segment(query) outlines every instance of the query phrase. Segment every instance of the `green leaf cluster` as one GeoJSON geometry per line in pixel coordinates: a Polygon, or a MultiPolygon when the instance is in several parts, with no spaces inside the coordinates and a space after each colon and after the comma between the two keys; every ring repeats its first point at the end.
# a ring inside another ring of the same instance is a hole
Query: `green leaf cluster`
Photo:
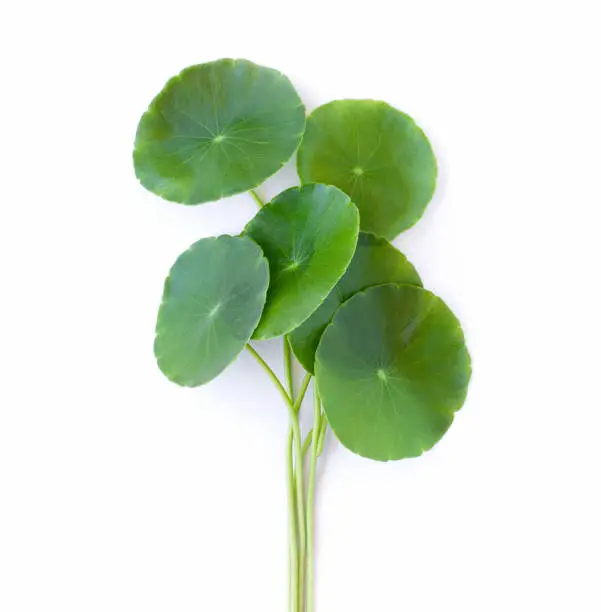
{"type": "Polygon", "coordinates": [[[199,204],[257,188],[296,153],[301,186],[287,189],[261,208],[239,235],[201,239],[176,260],[166,281],[156,327],[155,352],[160,369],[171,381],[184,386],[203,385],[219,375],[252,340],[285,336],[302,367],[315,376],[317,392],[327,421],[344,447],[377,461],[413,457],[432,447],[444,435],[465,399],[471,371],[470,360],[459,321],[441,299],[424,288],[414,266],[389,241],[420,219],[435,190],[437,169],[435,155],[424,133],[410,117],[384,102],[369,100],[337,100],[318,107],[308,117],[293,84],[281,73],[245,60],[224,59],[187,68],[167,83],[141,118],[135,139],[134,167],[141,184],[163,198],[184,204],[199,204]]]}
{"type": "Polygon", "coordinates": [[[470,358],[459,321],[442,300],[424,287],[415,268],[390,241],[419,220],[436,190],[437,162],[427,137],[410,117],[384,102],[369,100],[337,100],[316,108],[308,117],[297,91],[283,74],[245,60],[224,59],[187,68],[170,80],[152,102],[138,124],[133,157],[136,175],[144,187],[165,199],[192,206],[250,190],[260,209],[239,235],[204,238],[192,245],[175,261],[166,280],[158,314],[154,349],[159,367],[172,382],[193,388],[213,380],[246,348],[278,388],[288,411],[290,424],[286,455],[289,519],[289,612],[313,612],[314,504],[317,459],[322,453],[328,424],[342,445],[361,456],[382,461],[415,457],[436,445],[465,401],[471,373],[470,358]],[[254,190],[296,153],[300,186],[287,189],[265,204],[254,190]],[[283,336],[285,386],[255,348],[259,341],[283,336]],[[315,377],[313,427],[303,440],[299,415],[311,378],[315,377]],[[292,354],[307,372],[298,390],[294,388],[292,354]]]}

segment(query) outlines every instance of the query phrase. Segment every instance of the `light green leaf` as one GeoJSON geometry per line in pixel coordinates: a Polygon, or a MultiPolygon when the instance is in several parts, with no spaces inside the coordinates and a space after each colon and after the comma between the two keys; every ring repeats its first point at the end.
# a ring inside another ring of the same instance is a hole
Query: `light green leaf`
{"type": "Polygon", "coordinates": [[[323,332],[340,305],[354,294],[371,286],[387,283],[409,284],[421,286],[421,281],[415,269],[405,256],[386,240],[367,233],[361,232],[359,237],[355,253],[348,269],[321,306],[301,325],[290,334],[291,346],[298,360],[308,372],[314,373],[315,353],[323,332]]]}
{"type": "Polygon", "coordinates": [[[323,335],[317,351],[315,364],[317,385],[329,423],[342,444],[357,454],[377,460],[390,460],[417,456],[435,445],[451,425],[454,414],[464,403],[471,372],[470,359],[459,322],[442,300],[427,290],[409,285],[380,285],[356,294],[341,306],[323,335]]]}
{"type": "Polygon", "coordinates": [[[260,248],[248,237],[233,237],[224,235],[216,238],[205,238],[195,243],[177,259],[166,280],[156,328],[155,353],[160,369],[172,381],[183,386],[193,387],[205,384],[223,371],[243,349],[250,338],[260,318],[265,301],[269,279],[268,264],[260,248]]]}
{"type": "Polygon", "coordinates": [[[343,274],[351,261],[357,242],[360,215],[348,196],[335,187],[317,184],[285,190],[258,212],[245,229],[245,233],[257,242],[268,259],[271,279],[265,307],[261,320],[254,334],[254,339],[266,339],[288,333],[309,317],[324,300],[343,274]]]}
{"type": "Polygon", "coordinates": [[[308,118],[305,135],[298,153],[297,164],[299,175],[303,183],[321,182],[337,186],[348,194],[357,205],[361,215],[361,229],[391,239],[417,222],[422,215],[434,192],[437,173],[436,161],[431,146],[425,135],[410,117],[383,102],[370,100],[341,100],[331,102],[316,109],[308,118]]]}
{"type": "Polygon", "coordinates": [[[296,91],[288,79],[278,71],[260,66],[246,60],[221,59],[217,61],[189,67],[170,80],[153,101],[139,123],[135,141],[134,160],[136,175],[145,187],[165,199],[186,204],[199,204],[246,191],[257,186],[274,173],[290,158],[298,146],[305,127],[305,109],[296,91]]]}

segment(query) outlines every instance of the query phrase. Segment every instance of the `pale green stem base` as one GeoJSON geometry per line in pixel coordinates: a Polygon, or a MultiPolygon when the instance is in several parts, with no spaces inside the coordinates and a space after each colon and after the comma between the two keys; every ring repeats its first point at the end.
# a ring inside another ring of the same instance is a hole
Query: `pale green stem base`
{"type": "Polygon", "coordinates": [[[303,443],[299,418],[300,408],[313,375],[306,373],[296,397],[294,391],[292,368],[292,357],[288,339],[284,337],[284,366],[288,390],[283,385],[270,367],[249,343],[246,348],[272,381],[283,398],[289,413],[290,425],[286,450],[286,473],[289,514],[289,612],[314,612],[314,508],[315,482],[317,458],[321,453],[326,426],[325,418],[322,413],[317,392],[315,391],[314,426],[303,443]],[[307,504],[305,504],[304,458],[311,447],[311,456],[307,492],[307,504]]]}
{"type": "Polygon", "coordinates": [[[293,444],[294,436],[292,428],[290,427],[286,452],[286,468],[288,500],[289,519],[288,517],[289,529],[289,608],[291,612],[299,612],[299,594],[298,540],[296,514],[294,465],[293,464],[293,444]]]}
{"type": "Polygon", "coordinates": [[[312,376],[311,374],[306,374],[299,391],[299,394],[294,406],[295,418],[292,424],[294,432],[295,460],[295,469],[297,504],[297,516],[299,540],[298,539],[299,551],[299,601],[300,609],[303,610],[304,606],[303,596],[305,585],[306,555],[307,551],[306,536],[306,510],[304,500],[305,495],[304,490],[304,475],[302,445],[302,439],[298,414],[312,376]]]}
{"type": "Polygon", "coordinates": [[[314,608],[314,541],[315,537],[314,530],[314,508],[316,469],[320,436],[322,425],[322,415],[320,402],[316,387],[314,387],[314,420],[312,432],[312,441],[310,467],[308,484],[306,518],[307,540],[307,566],[306,589],[306,612],[313,612],[314,608]]]}

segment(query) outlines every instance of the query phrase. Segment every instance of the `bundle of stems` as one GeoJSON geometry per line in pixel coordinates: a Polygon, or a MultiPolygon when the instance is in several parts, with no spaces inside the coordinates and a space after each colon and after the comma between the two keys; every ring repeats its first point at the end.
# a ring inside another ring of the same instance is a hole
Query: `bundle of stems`
{"type": "Polygon", "coordinates": [[[249,343],[246,348],[263,369],[274,384],[283,399],[289,414],[289,428],[286,446],[286,472],[288,507],[289,589],[289,612],[314,612],[314,578],[315,557],[314,550],[315,528],[315,491],[317,460],[323,451],[327,422],[320,402],[317,386],[313,386],[313,426],[303,439],[300,421],[300,411],[312,378],[312,374],[306,373],[296,394],[293,373],[293,358],[288,337],[284,337],[284,368],[286,379],[285,386],[272,369],[249,343]]]}

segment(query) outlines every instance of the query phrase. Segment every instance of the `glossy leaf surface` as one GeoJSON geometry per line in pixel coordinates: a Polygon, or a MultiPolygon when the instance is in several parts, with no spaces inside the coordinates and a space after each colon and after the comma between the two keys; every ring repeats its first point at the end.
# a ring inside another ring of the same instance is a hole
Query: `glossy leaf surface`
{"type": "Polygon", "coordinates": [[[415,269],[402,253],[386,240],[368,233],[361,232],[359,236],[357,247],[349,268],[319,308],[300,326],[290,334],[291,346],[297,358],[306,370],[313,373],[315,353],[323,332],[340,305],[356,293],[371,286],[387,283],[409,284],[421,286],[421,281],[415,269]]]}
{"type": "Polygon", "coordinates": [[[159,367],[170,380],[180,385],[192,387],[204,384],[214,378],[225,369],[243,349],[256,327],[265,303],[269,277],[268,264],[260,248],[249,237],[233,237],[224,235],[216,238],[205,238],[195,243],[177,259],[166,280],[156,328],[155,351],[159,367]]]}
{"type": "Polygon", "coordinates": [[[341,443],[357,454],[379,460],[387,460],[418,456],[436,444],[451,425],[455,413],[464,402],[471,373],[470,359],[459,322],[442,300],[427,290],[407,285],[381,285],[356,294],[341,306],[323,335],[316,354],[316,380],[328,421],[341,443]]]}
{"type": "Polygon", "coordinates": [[[189,67],[170,80],[153,101],[139,123],[135,141],[134,160],[136,175],[145,187],[165,199],[186,204],[196,204],[215,200],[254,188],[278,170],[292,155],[297,148],[305,127],[305,109],[296,91],[288,79],[278,71],[260,66],[246,60],[221,59],[217,61],[189,67]]]}
{"type": "Polygon", "coordinates": [[[391,239],[417,222],[422,215],[434,192],[437,173],[436,161],[431,146],[425,135],[410,117],[385,103],[371,100],[342,100],[330,102],[316,109],[308,118],[305,135],[298,153],[297,166],[301,182],[321,182],[337,186],[350,196],[359,208],[361,216],[361,229],[391,239]]]}
{"type": "Polygon", "coordinates": [[[288,333],[310,316],[324,300],[341,277],[351,261],[357,242],[359,227],[359,215],[357,209],[348,196],[335,187],[316,184],[285,190],[258,212],[245,229],[245,233],[258,243],[268,259],[271,279],[266,303],[261,320],[253,337],[257,339],[266,339],[288,333]]]}

